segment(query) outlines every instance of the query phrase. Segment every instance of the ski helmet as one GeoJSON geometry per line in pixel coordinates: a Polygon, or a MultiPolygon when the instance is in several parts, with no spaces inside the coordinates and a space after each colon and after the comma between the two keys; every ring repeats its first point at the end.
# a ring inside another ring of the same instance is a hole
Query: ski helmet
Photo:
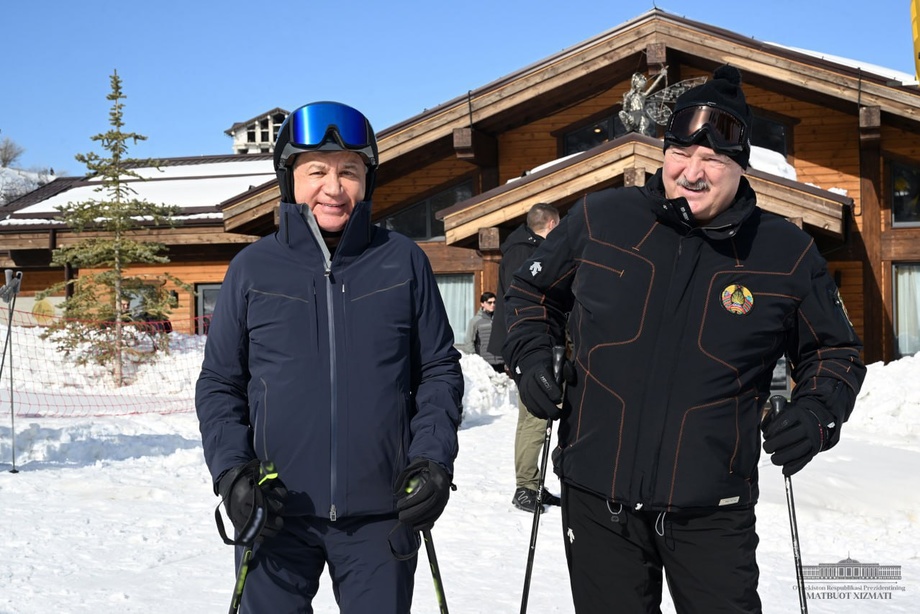
{"type": "Polygon", "coordinates": [[[352,107],[337,102],[321,101],[307,104],[293,111],[284,121],[279,129],[274,149],[274,166],[283,202],[295,203],[292,167],[297,154],[312,151],[352,151],[361,155],[367,168],[364,200],[369,201],[374,188],[378,158],[378,147],[372,126],[364,115],[352,107]]]}

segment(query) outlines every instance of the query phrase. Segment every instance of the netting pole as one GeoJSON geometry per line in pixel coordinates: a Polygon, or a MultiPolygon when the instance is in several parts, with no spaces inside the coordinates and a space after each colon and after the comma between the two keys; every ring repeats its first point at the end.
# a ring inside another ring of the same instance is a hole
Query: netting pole
{"type": "Polygon", "coordinates": [[[9,349],[9,365],[10,399],[11,437],[11,448],[12,466],[10,473],[18,473],[15,462],[16,455],[15,450],[15,421],[13,367],[11,337],[14,312],[16,300],[21,284],[22,272],[20,271],[13,275],[11,270],[6,269],[6,283],[0,290],[0,297],[5,302],[10,302],[7,333],[2,356],[0,360],[0,377],[1,379],[8,347],[9,349]]]}

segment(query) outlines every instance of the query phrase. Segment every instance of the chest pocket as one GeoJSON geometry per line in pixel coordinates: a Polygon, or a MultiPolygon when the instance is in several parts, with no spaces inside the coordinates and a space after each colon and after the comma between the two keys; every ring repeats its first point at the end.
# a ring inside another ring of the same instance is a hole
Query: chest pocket
{"type": "Polygon", "coordinates": [[[283,363],[303,354],[306,349],[317,350],[318,328],[318,317],[315,292],[300,297],[292,294],[251,288],[248,294],[247,324],[249,332],[250,354],[274,358],[273,362],[277,361],[283,363]]]}
{"type": "Polygon", "coordinates": [[[609,343],[625,343],[640,336],[651,298],[651,286],[655,270],[654,265],[645,258],[621,248],[593,243],[585,247],[572,287],[576,302],[577,316],[586,331],[594,330],[593,338],[605,340],[609,343]]]}
{"type": "Polygon", "coordinates": [[[407,275],[386,275],[384,269],[383,274],[371,275],[351,280],[347,287],[344,304],[345,316],[348,324],[344,332],[349,344],[349,348],[361,355],[385,360],[406,356],[408,352],[415,306],[413,298],[413,282],[407,275]]]}

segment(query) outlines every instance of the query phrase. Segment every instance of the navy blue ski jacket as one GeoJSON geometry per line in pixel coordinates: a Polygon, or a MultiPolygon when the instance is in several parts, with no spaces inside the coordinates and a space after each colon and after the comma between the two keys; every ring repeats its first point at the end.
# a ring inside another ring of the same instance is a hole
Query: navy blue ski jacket
{"type": "Polygon", "coordinates": [[[423,458],[440,463],[451,475],[458,450],[457,429],[460,421],[463,380],[452,332],[427,256],[411,239],[370,224],[370,203],[357,203],[331,259],[311,212],[305,206],[281,203],[279,230],[242,250],[230,263],[212,318],[195,398],[205,458],[215,485],[224,471],[255,458],[273,461],[289,493],[285,514],[337,517],[393,513],[395,509],[394,485],[399,474],[412,459],[423,458]]]}
{"type": "Polygon", "coordinates": [[[590,195],[577,204],[517,272],[506,299],[508,334],[504,354],[511,369],[551,356],[551,346],[564,338],[566,328],[574,344],[575,379],[567,388],[554,459],[556,471],[564,481],[635,509],[666,511],[752,505],[757,501],[761,411],[767,402],[774,365],[785,352],[794,368],[792,403],[828,410],[837,420],[825,450],[838,442],[841,424],[849,417],[866,371],[859,355],[862,346],[846,315],[836,287],[811,237],[781,217],[758,209],[754,192],[744,177],[732,205],[706,224],[692,225],[683,220],[689,208],[684,199],[666,200],[660,170],[645,186],[605,190],[590,195]]]}

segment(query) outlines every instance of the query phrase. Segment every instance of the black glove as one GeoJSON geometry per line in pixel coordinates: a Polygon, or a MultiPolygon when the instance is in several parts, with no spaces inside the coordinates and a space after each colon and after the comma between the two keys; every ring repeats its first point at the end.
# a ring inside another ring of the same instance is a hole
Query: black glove
{"type": "Polygon", "coordinates": [[[219,480],[218,489],[227,513],[237,533],[237,539],[229,542],[223,533],[221,520],[217,513],[218,527],[225,542],[241,545],[253,543],[275,535],[281,530],[283,523],[282,513],[287,492],[286,488],[275,472],[273,464],[256,459],[246,464],[235,467],[227,471],[219,480]]]}
{"type": "Polygon", "coordinates": [[[764,424],[764,451],[772,455],[771,459],[774,465],[782,466],[784,476],[791,476],[803,468],[818,453],[828,448],[831,440],[832,430],[836,428],[835,420],[829,412],[819,407],[790,404],[777,415],[769,415],[764,424]]]}
{"type": "Polygon", "coordinates": [[[516,381],[521,399],[526,409],[535,417],[546,420],[555,420],[559,418],[562,412],[558,405],[562,400],[562,388],[555,382],[550,356],[524,362],[516,367],[516,381]]]}
{"type": "Polygon", "coordinates": [[[397,477],[397,506],[399,521],[417,531],[429,530],[442,513],[448,501],[452,486],[450,477],[440,464],[423,458],[417,458],[397,477]]]}

